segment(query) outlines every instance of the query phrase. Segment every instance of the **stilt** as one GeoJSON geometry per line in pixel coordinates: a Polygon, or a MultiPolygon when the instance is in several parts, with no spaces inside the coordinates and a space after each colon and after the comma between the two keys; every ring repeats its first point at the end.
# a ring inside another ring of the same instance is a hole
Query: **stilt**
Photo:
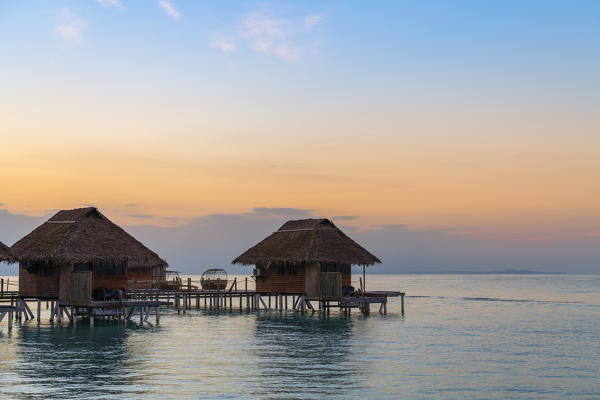
{"type": "Polygon", "coordinates": [[[400,294],[401,300],[401,314],[404,315],[405,308],[404,307],[404,298],[405,294],[403,293],[400,294]]]}
{"type": "Polygon", "coordinates": [[[41,308],[41,299],[38,298],[37,303],[37,323],[40,324],[41,308]]]}

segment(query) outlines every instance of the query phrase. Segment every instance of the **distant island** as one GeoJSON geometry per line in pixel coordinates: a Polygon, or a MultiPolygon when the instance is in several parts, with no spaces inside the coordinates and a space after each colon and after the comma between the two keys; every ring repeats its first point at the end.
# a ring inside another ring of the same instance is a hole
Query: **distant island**
{"type": "Polygon", "coordinates": [[[503,269],[505,270],[482,271],[470,271],[456,272],[462,274],[538,274],[542,275],[547,274],[566,274],[566,272],[546,272],[533,270],[509,269],[503,269]]]}
{"type": "MultiPolygon", "coordinates": [[[[530,275],[534,274],[543,275],[568,274],[565,272],[548,272],[532,270],[520,269],[502,269],[504,270],[480,271],[436,271],[432,272],[426,271],[409,271],[397,272],[400,274],[466,274],[503,274],[526,275],[530,275]]],[[[380,273],[378,272],[371,272],[374,274],[380,273]]],[[[381,272],[385,274],[389,272],[381,272]]]]}

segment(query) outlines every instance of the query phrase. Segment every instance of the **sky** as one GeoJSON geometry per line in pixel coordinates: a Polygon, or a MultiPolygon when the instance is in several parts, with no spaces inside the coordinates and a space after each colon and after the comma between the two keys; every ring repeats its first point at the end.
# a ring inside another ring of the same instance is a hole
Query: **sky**
{"type": "Polygon", "coordinates": [[[93,0],[59,1],[3,1],[0,6],[0,240],[10,245],[57,210],[93,205],[166,258],[178,270],[197,273],[211,266],[223,266],[291,218],[328,217],[384,261],[378,272],[484,271],[508,268],[600,273],[600,9],[598,1],[496,1],[358,2],[325,1],[229,2],[93,0]]]}

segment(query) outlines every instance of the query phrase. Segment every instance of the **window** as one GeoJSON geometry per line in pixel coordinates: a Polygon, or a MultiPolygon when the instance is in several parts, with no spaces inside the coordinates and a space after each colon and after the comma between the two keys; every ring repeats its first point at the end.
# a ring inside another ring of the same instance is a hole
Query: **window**
{"type": "Polygon", "coordinates": [[[115,275],[120,276],[125,276],[125,263],[124,262],[117,264],[115,267],[115,275]]]}
{"type": "Polygon", "coordinates": [[[288,269],[288,274],[291,275],[296,275],[296,266],[294,265],[289,265],[287,269],[288,269]]]}
{"type": "Polygon", "coordinates": [[[77,263],[79,264],[74,264],[73,269],[73,271],[90,271],[92,270],[92,266],[91,263],[77,263]]]}
{"type": "Polygon", "coordinates": [[[41,264],[39,267],[39,268],[36,275],[40,277],[51,277],[53,274],[53,266],[48,264],[41,264]]]}
{"type": "Polygon", "coordinates": [[[95,268],[96,272],[96,276],[105,276],[106,274],[106,266],[103,264],[96,264],[95,268]]]}
{"type": "Polygon", "coordinates": [[[327,264],[323,263],[321,263],[320,266],[320,272],[327,272],[327,264]]]}
{"type": "Polygon", "coordinates": [[[100,263],[95,265],[96,276],[125,276],[126,272],[126,264],[127,263],[123,262],[118,264],[106,264],[100,263]]]}
{"type": "Polygon", "coordinates": [[[350,274],[350,265],[346,264],[342,265],[342,272],[345,276],[346,275],[350,274]]]}
{"type": "Polygon", "coordinates": [[[283,264],[279,264],[278,267],[278,274],[280,275],[284,275],[285,271],[284,266],[283,264]]]}

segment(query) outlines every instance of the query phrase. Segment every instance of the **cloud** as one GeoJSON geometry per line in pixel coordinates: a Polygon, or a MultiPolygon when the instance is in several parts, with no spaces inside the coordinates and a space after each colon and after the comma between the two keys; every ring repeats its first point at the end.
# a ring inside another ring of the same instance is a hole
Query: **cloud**
{"type": "Polygon", "coordinates": [[[60,13],[60,23],[55,29],[55,33],[67,43],[76,44],[82,43],[83,39],[82,33],[86,26],[86,22],[75,15],[67,8],[63,8],[60,13]]]}
{"type": "Polygon", "coordinates": [[[336,221],[342,221],[355,220],[359,217],[358,216],[346,215],[342,216],[335,216],[331,218],[336,221]]]}
{"type": "Polygon", "coordinates": [[[255,207],[253,209],[253,213],[244,214],[244,215],[267,216],[272,216],[286,218],[310,218],[315,210],[313,209],[307,209],[285,208],[273,208],[255,207]]]}
{"type": "Polygon", "coordinates": [[[0,209],[0,241],[10,246],[48,219],[48,215],[40,217],[30,216],[22,214],[11,213],[11,212],[5,209],[0,209]]]}
{"type": "Polygon", "coordinates": [[[226,53],[235,50],[236,47],[234,43],[228,39],[224,37],[215,37],[211,42],[210,47],[212,48],[219,49],[226,53]]]}
{"type": "Polygon", "coordinates": [[[127,216],[134,218],[149,219],[153,218],[153,216],[148,214],[130,214],[127,216]]]}
{"type": "MultiPolygon", "coordinates": [[[[383,260],[383,264],[370,268],[370,272],[391,273],[447,272],[464,271],[488,271],[508,269],[523,269],[556,272],[600,273],[600,238],[592,235],[599,232],[598,225],[600,221],[590,222],[588,227],[591,234],[568,239],[555,237],[546,241],[525,241],[505,240],[483,236],[467,236],[437,229],[422,230],[399,224],[381,226],[369,229],[356,229],[344,225],[342,220],[336,224],[358,243],[383,260]]],[[[189,273],[200,273],[207,268],[221,266],[235,273],[250,273],[250,267],[232,266],[231,261],[244,251],[262,240],[290,219],[314,217],[316,211],[308,209],[255,207],[251,212],[226,214],[212,214],[199,217],[178,226],[164,227],[150,225],[150,217],[157,218],[146,214],[132,214],[134,218],[147,219],[148,225],[126,226],[126,230],[143,243],[167,259],[173,269],[189,273]]],[[[13,213],[0,208],[0,240],[9,245],[15,242],[45,221],[50,215],[35,217],[13,213]]]]}
{"type": "Polygon", "coordinates": [[[285,20],[281,19],[273,19],[257,13],[246,16],[243,20],[243,24],[245,28],[244,35],[251,37],[280,37],[284,36],[284,28],[287,24],[285,20]]]}
{"type": "Polygon", "coordinates": [[[233,34],[215,36],[209,47],[226,52],[230,52],[238,47],[236,43],[244,45],[253,51],[262,54],[275,57],[288,62],[292,62],[298,60],[310,50],[314,50],[318,41],[310,35],[308,31],[322,20],[321,16],[315,15],[299,18],[283,18],[275,17],[259,12],[255,12],[242,17],[238,27],[233,30],[233,34]]]}
{"type": "Polygon", "coordinates": [[[129,203],[125,204],[125,207],[135,207],[138,205],[135,203],[129,203]]]}
{"type": "Polygon", "coordinates": [[[122,9],[124,8],[120,0],[95,0],[103,7],[113,7],[117,8],[122,9]]]}
{"type": "Polygon", "coordinates": [[[160,8],[164,9],[169,17],[176,20],[180,18],[181,15],[179,11],[175,8],[175,3],[164,0],[160,0],[158,3],[160,8]]]}
{"type": "Polygon", "coordinates": [[[310,30],[311,29],[318,24],[323,20],[323,17],[319,15],[313,15],[306,17],[304,20],[304,26],[306,30],[310,30]]]}
{"type": "Polygon", "coordinates": [[[0,207],[4,207],[6,204],[1,202],[0,203],[0,207]]]}

